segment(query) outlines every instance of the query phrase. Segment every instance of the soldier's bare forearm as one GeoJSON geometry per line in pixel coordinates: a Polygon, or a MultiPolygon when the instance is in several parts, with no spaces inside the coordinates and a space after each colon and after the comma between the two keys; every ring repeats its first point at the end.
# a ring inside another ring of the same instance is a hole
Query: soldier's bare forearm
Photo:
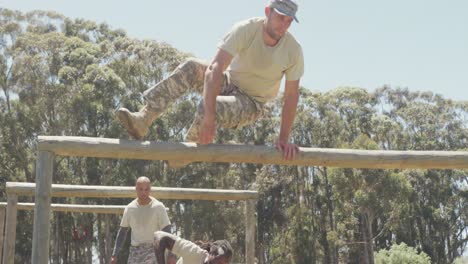
{"type": "Polygon", "coordinates": [[[213,122],[215,118],[216,108],[216,97],[218,96],[222,81],[223,75],[221,69],[215,65],[210,65],[207,70],[205,75],[204,94],[204,117],[213,122]]]}
{"type": "MultiPolygon", "coordinates": [[[[177,258],[177,256],[170,251],[166,253],[168,254],[167,255],[166,257],[168,264],[173,263],[175,263],[177,258]]],[[[171,225],[168,225],[161,230],[168,233],[172,233],[172,229],[171,225]]]]}
{"type": "Polygon", "coordinates": [[[116,238],[115,245],[113,251],[112,256],[117,256],[121,249],[126,239],[128,232],[131,229],[128,227],[120,227],[116,238]]]}
{"type": "Polygon", "coordinates": [[[157,261],[158,264],[166,264],[165,259],[165,254],[164,256],[165,248],[162,248],[161,244],[157,249],[156,247],[155,253],[157,261]]]}
{"type": "Polygon", "coordinates": [[[282,118],[280,131],[279,140],[283,142],[288,142],[291,129],[293,125],[295,117],[297,104],[298,102],[298,94],[294,94],[289,97],[285,98],[285,101],[283,107],[282,114],[282,118]]]}
{"type": "Polygon", "coordinates": [[[215,119],[216,107],[216,98],[218,95],[222,84],[223,78],[223,74],[231,62],[233,57],[227,52],[219,48],[213,60],[208,67],[205,73],[204,86],[204,92],[203,94],[204,98],[204,102],[205,118],[215,119]]]}
{"type": "Polygon", "coordinates": [[[155,254],[157,259],[157,263],[161,264],[165,264],[166,263],[165,258],[165,253],[166,249],[171,250],[172,250],[173,247],[175,242],[175,236],[169,233],[159,231],[155,233],[155,254]]]}

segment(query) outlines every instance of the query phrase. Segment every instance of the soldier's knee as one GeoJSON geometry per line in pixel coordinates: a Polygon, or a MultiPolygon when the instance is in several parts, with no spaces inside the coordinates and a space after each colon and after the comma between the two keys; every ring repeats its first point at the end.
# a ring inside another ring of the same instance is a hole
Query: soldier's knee
{"type": "Polygon", "coordinates": [[[202,71],[204,71],[205,70],[207,66],[207,62],[201,59],[200,59],[192,57],[187,59],[179,66],[182,69],[188,70],[189,69],[198,69],[202,71]]]}

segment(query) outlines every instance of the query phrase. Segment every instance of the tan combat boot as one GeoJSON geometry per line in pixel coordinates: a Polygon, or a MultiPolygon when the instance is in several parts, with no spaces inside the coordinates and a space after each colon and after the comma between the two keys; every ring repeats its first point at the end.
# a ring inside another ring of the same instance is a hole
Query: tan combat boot
{"type": "Polygon", "coordinates": [[[152,112],[146,105],[138,112],[131,112],[125,108],[120,108],[116,114],[121,123],[126,129],[129,135],[135,139],[139,140],[146,136],[148,132],[149,127],[158,116],[157,112],[152,112]]]}

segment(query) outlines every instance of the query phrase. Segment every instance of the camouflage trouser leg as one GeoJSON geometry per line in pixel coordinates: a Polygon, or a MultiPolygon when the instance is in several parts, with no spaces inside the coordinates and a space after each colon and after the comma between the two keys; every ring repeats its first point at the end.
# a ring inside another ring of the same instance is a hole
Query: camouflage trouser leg
{"type": "Polygon", "coordinates": [[[145,244],[137,246],[138,247],[131,246],[130,249],[128,260],[127,264],[157,264],[156,256],[155,255],[153,245],[152,243],[147,243],[149,244],[145,244]]]}
{"type": "Polygon", "coordinates": [[[153,112],[159,113],[163,112],[174,103],[174,101],[189,91],[193,89],[201,93],[202,93],[204,84],[204,74],[208,66],[208,63],[202,60],[191,58],[181,64],[172,72],[170,76],[144,92],[144,96],[146,104],[153,112]]]}
{"type": "MultiPolygon", "coordinates": [[[[258,102],[249,96],[243,93],[235,86],[231,84],[225,75],[225,78],[221,93],[216,97],[216,125],[227,128],[237,129],[254,122],[262,115],[264,108],[264,104],[258,102]]],[[[203,99],[199,105],[195,118],[185,137],[185,141],[198,142],[199,131],[204,114],[203,99]]]]}

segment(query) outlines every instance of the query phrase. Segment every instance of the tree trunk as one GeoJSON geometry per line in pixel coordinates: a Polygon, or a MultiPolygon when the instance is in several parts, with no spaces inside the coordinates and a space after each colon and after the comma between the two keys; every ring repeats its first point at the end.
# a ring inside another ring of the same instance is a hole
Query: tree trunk
{"type": "Polygon", "coordinates": [[[361,213],[359,219],[359,227],[361,235],[361,242],[362,240],[361,247],[362,249],[359,255],[360,255],[360,263],[365,264],[370,264],[368,256],[369,256],[369,246],[367,242],[368,240],[368,235],[366,222],[364,213],[361,213]]]}
{"type": "MultiPolygon", "coordinates": [[[[85,243],[86,245],[86,254],[88,261],[88,263],[93,263],[92,252],[92,246],[93,242],[91,237],[89,238],[87,238],[85,243]]],[[[91,234],[93,233],[92,229],[93,229],[91,226],[91,234]]]]}
{"type": "Polygon", "coordinates": [[[6,101],[8,112],[9,113],[11,113],[11,109],[10,96],[7,88],[3,88],[2,90],[4,91],[4,94],[6,101]]]}
{"type": "Polygon", "coordinates": [[[104,264],[106,263],[106,255],[103,235],[102,228],[102,216],[98,214],[97,217],[97,225],[98,243],[98,249],[99,263],[104,264]]]}
{"type": "Polygon", "coordinates": [[[317,202],[317,207],[320,213],[320,223],[321,243],[323,248],[324,254],[324,260],[323,258],[324,263],[331,263],[332,260],[331,255],[330,246],[327,237],[328,232],[327,231],[327,213],[321,205],[320,201],[317,202]]]}
{"type": "Polygon", "coordinates": [[[56,214],[55,222],[54,235],[55,237],[53,241],[54,247],[53,245],[52,263],[60,264],[60,247],[62,243],[60,242],[62,242],[60,234],[61,234],[60,229],[60,220],[61,222],[60,214],[56,214]]]}
{"type": "Polygon", "coordinates": [[[265,258],[264,260],[265,250],[262,244],[263,243],[257,243],[257,249],[256,253],[257,251],[258,263],[261,264],[265,264],[265,258]]]}
{"type": "Polygon", "coordinates": [[[112,234],[110,230],[111,218],[111,216],[110,215],[106,215],[105,218],[105,247],[106,249],[105,254],[105,258],[106,262],[105,263],[110,259],[112,252],[112,247],[113,243],[112,234]]]}
{"type": "Polygon", "coordinates": [[[374,253],[373,238],[373,234],[372,225],[374,217],[373,216],[371,213],[367,213],[366,215],[367,231],[368,236],[367,234],[368,241],[367,239],[368,248],[368,252],[369,264],[374,264],[374,253]]]}

